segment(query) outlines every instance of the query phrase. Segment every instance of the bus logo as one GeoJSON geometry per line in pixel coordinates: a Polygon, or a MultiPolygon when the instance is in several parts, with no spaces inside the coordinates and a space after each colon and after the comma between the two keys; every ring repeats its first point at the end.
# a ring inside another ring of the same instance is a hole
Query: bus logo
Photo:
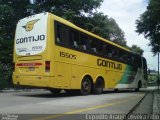
{"type": "Polygon", "coordinates": [[[37,19],[35,20],[34,20],[27,22],[25,26],[21,26],[27,31],[31,31],[33,28],[35,23],[41,19],[37,19]]]}

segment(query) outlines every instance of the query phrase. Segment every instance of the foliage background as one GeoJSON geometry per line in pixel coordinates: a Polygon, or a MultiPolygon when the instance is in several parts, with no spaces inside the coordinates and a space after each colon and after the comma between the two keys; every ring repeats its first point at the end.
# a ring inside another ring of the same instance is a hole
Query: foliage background
{"type": "Polygon", "coordinates": [[[149,3],[146,11],[141,15],[139,19],[138,18],[136,22],[137,26],[137,33],[142,34],[143,34],[145,38],[147,38],[150,42],[149,46],[153,47],[152,48],[152,51],[155,56],[160,50],[160,45],[159,47],[160,43],[160,0],[149,0],[149,3]]]}

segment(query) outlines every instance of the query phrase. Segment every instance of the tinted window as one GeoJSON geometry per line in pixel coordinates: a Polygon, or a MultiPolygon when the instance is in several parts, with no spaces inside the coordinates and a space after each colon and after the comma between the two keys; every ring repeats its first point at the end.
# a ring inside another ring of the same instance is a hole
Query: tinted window
{"type": "Polygon", "coordinates": [[[143,58],[143,68],[144,78],[146,81],[148,77],[147,74],[147,63],[145,58],[143,58]]]}
{"type": "Polygon", "coordinates": [[[69,36],[70,40],[71,41],[69,41],[72,47],[77,48],[79,48],[79,33],[75,30],[70,28],[70,35],[69,33],[70,37],[69,36]]]}
{"type": "Polygon", "coordinates": [[[62,29],[61,25],[55,22],[55,31],[56,35],[55,33],[55,39],[57,43],[62,43],[62,38],[61,40],[62,36],[62,29]]]}
{"type": "Polygon", "coordinates": [[[91,38],[91,43],[90,41],[91,47],[91,52],[93,53],[97,53],[97,40],[95,38],[91,38]]]}
{"type": "Polygon", "coordinates": [[[62,24],[55,22],[55,30],[56,36],[55,34],[56,43],[63,45],[68,45],[69,43],[69,28],[66,26],[62,24]]]}
{"type": "Polygon", "coordinates": [[[103,51],[104,53],[103,48],[104,43],[102,41],[98,40],[97,41],[97,52],[99,55],[103,55],[104,54],[103,51]]]}
{"type": "Polygon", "coordinates": [[[86,50],[85,51],[87,50],[87,46],[88,36],[82,33],[80,33],[79,46],[81,47],[78,47],[82,50],[86,50]]]}
{"type": "Polygon", "coordinates": [[[106,56],[109,58],[113,57],[112,56],[112,50],[111,45],[107,44],[106,45],[106,56]]]}
{"type": "Polygon", "coordinates": [[[136,67],[142,67],[141,57],[137,55],[131,53],[117,47],[105,42],[79,31],[65,25],[55,21],[55,37],[56,43],[57,45],[61,45],[71,49],[74,49],[78,51],[83,51],[89,54],[97,55],[101,57],[107,58],[118,61],[128,64],[134,65],[136,67]]]}

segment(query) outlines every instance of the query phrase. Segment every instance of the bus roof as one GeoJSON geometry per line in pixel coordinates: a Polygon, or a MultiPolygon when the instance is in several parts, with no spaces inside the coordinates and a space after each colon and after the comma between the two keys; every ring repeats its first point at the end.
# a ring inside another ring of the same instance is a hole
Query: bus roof
{"type": "Polygon", "coordinates": [[[103,41],[113,45],[114,46],[115,46],[129,52],[132,52],[130,50],[113,42],[110,41],[95,34],[83,29],[68,21],[64,19],[53,14],[49,13],[49,16],[52,16],[54,20],[56,20],[66,25],[76,29],[82,32],[86,33],[91,36],[95,37],[103,41]]]}

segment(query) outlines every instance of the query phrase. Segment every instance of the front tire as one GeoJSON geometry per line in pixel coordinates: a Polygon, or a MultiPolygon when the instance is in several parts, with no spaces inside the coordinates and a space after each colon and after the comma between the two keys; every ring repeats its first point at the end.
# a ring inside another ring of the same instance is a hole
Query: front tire
{"type": "Polygon", "coordinates": [[[91,93],[91,87],[92,87],[91,83],[91,79],[88,77],[84,77],[81,83],[81,87],[80,92],[81,95],[87,95],[91,93]]]}
{"type": "Polygon", "coordinates": [[[135,88],[135,92],[139,92],[139,90],[142,86],[141,80],[140,82],[139,80],[137,88],[135,88]]]}

